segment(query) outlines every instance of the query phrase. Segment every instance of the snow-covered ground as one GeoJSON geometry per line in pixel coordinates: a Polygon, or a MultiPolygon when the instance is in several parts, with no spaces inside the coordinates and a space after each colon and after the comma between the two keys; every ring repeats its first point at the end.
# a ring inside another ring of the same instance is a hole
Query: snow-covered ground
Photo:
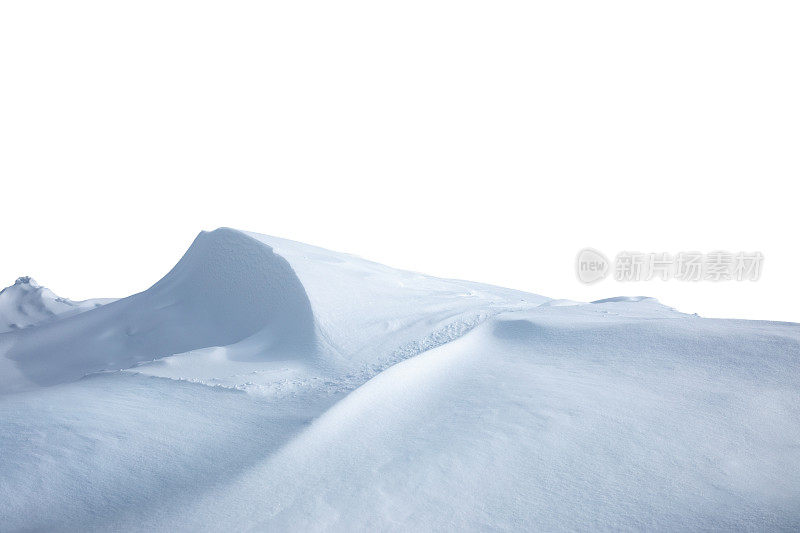
{"type": "Polygon", "coordinates": [[[258,234],[222,229],[200,235],[174,269],[147,291],[116,301],[69,302],[23,278],[0,294],[0,395],[0,530],[410,530],[662,530],[711,529],[790,530],[800,528],[800,325],[788,323],[706,319],[678,312],[648,298],[614,298],[592,303],[571,302],[464,281],[444,280],[393,269],[352,256],[258,234]]]}

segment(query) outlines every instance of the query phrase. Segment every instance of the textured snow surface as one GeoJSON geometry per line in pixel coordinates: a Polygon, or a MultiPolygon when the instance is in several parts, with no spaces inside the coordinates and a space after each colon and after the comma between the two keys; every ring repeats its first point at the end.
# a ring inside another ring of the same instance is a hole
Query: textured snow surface
{"type": "Polygon", "coordinates": [[[722,529],[790,530],[800,528],[800,325],[788,323],[706,319],[681,313],[644,297],[618,297],[592,303],[558,300],[507,289],[395,270],[363,259],[263,235],[222,229],[200,235],[174,269],[147,291],[100,306],[55,307],[53,294],[25,279],[0,293],[0,325],[9,324],[0,336],[0,530],[215,530],[651,530],[722,529]]]}

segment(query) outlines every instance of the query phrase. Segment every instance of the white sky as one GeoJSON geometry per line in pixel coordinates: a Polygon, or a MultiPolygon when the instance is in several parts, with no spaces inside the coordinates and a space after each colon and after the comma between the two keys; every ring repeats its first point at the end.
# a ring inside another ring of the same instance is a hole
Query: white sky
{"type": "Polygon", "coordinates": [[[229,226],[295,239],[425,273],[495,283],[555,297],[588,300],[624,294],[649,294],[681,310],[711,316],[800,321],[797,181],[800,169],[800,6],[795,2],[392,2],[158,2],[1,2],[0,20],[0,286],[25,273],[70,299],[127,295],[147,288],[170,269],[200,230],[229,226]],[[620,283],[609,279],[588,288],[576,281],[574,257],[586,245],[606,252],[761,251],[766,257],[760,282],[620,283]]]}

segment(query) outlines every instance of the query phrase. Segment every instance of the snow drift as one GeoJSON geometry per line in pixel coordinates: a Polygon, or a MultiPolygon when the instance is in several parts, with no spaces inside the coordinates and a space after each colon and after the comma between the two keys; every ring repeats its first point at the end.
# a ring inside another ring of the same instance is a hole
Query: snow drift
{"type": "Polygon", "coordinates": [[[174,269],[148,290],[76,316],[42,325],[34,331],[20,331],[6,352],[27,381],[42,386],[77,379],[91,372],[129,368],[141,362],[209,347],[231,347],[224,350],[226,359],[249,360],[288,358],[316,364],[355,366],[376,363],[402,346],[409,328],[418,330],[421,338],[430,333],[432,325],[473,311],[504,310],[521,302],[535,303],[547,300],[537,296],[465,282],[439,279],[395,270],[364,260],[281,239],[224,228],[200,234],[174,269]]]}
{"type": "Polygon", "coordinates": [[[800,325],[787,323],[706,319],[676,311],[646,297],[614,297],[591,303],[556,300],[503,288],[400,271],[359,258],[264,235],[223,229],[200,234],[177,265],[149,290],[105,305],[53,309],[50,293],[23,281],[1,293],[3,323],[18,325],[0,337],[0,530],[393,530],[798,529],[800,521],[800,325]]]}

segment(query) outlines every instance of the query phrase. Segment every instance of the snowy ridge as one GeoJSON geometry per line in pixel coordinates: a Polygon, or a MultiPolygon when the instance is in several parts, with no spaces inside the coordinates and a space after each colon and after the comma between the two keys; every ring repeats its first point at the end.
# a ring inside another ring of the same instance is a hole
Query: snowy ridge
{"type": "Polygon", "coordinates": [[[471,315],[487,311],[496,313],[505,310],[538,305],[550,299],[538,295],[466,281],[441,279],[391,268],[353,256],[334,252],[291,241],[253,233],[247,233],[253,238],[268,245],[289,262],[308,294],[319,338],[343,358],[336,361],[349,366],[373,362],[377,356],[376,348],[387,354],[393,352],[410,339],[417,340],[432,332],[441,324],[461,315],[471,315]]]}
{"type": "MultiPolygon", "coordinates": [[[[509,310],[535,306],[549,299],[537,295],[459,280],[446,280],[398,270],[356,257],[270,236],[221,228],[207,235],[214,240],[231,238],[239,242],[246,237],[253,240],[248,245],[264,246],[287,263],[301,284],[313,324],[313,343],[307,343],[304,350],[277,350],[265,345],[262,331],[228,345],[214,345],[150,362],[145,361],[130,370],[139,373],[239,389],[261,394],[273,394],[288,390],[294,393],[306,393],[324,383],[328,395],[347,393],[392,364],[455,338],[490,315],[509,310]],[[253,356],[260,351],[264,354],[260,359],[253,356]]],[[[171,283],[168,275],[162,283],[171,283]]]]}

